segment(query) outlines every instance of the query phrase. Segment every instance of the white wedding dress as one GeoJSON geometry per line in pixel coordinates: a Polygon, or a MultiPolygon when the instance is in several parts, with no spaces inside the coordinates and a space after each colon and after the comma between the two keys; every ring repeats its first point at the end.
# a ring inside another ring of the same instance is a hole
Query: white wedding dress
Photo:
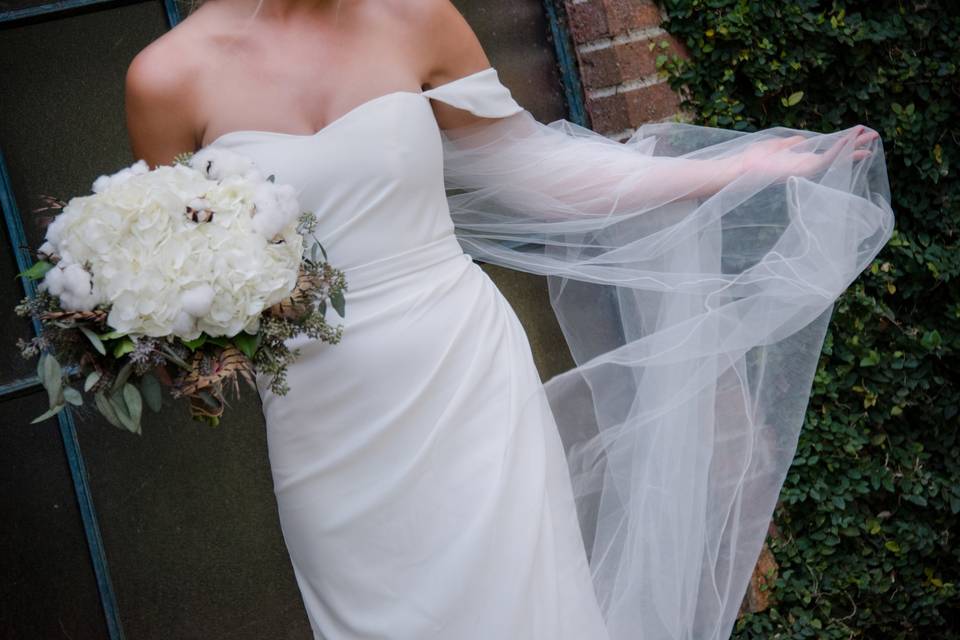
{"type": "MultiPolygon", "coordinates": [[[[690,286],[690,265],[670,261],[666,245],[686,254],[681,232],[692,211],[698,226],[691,237],[707,239],[711,216],[701,204],[677,203],[679,192],[632,202],[622,179],[650,167],[654,148],[640,136],[623,146],[569,125],[536,125],[489,68],[427,91],[396,91],[364,102],[310,136],[257,130],[228,132],[210,144],[250,156],[265,172],[300,190],[300,203],[320,218],[316,235],[348,282],[343,339],[335,345],[294,338],[301,357],[288,369],[289,394],[275,397],[258,377],[282,531],[314,635],[329,640],[606,640],[728,637],[741,596],[790,458],[830,305],[889,237],[889,206],[856,181],[828,187],[845,203],[850,224],[823,229],[830,246],[809,260],[810,271],[829,283],[803,287],[807,262],[774,261],[738,256],[748,266],[716,268],[713,241],[687,246],[704,272],[721,274],[690,286]],[[579,368],[542,385],[523,329],[510,305],[471,256],[551,276],[551,294],[579,368]],[[772,448],[763,428],[741,390],[759,394],[755,349],[787,344],[813,354],[797,366],[795,405],[772,448]],[[533,127],[533,138],[484,126],[454,141],[438,128],[428,99],[439,100],[505,125],[533,127]],[[739,453],[746,446],[724,424],[752,432],[757,453],[746,463],[723,452],[732,442],[739,453]],[[759,326],[748,319],[756,309],[784,304],[765,288],[769,282],[790,297],[790,313],[771,312],[759,326]],[[713,488],[726,468],[746,502],[734,506],[713,488]],[[687,358],[664,357],[651,339],[698,345],[687,358]],[[744,335],[714,310],[731,307],[743,323],[744,335]],[[677,308],[662,304],[672,294],[687,300],[677,308]],[[705,317],[698,295],[714,301],[705,317]],[[714,285],[735,272],[740,278],[719,288],[714,285]],[[657,277],[643,255],[656,256],[657,277]],[[744,276],[759,264],[763,277],[744,276]],[[756,299],[760,308],[736,307],[756,299]],[[631,247],[646,254],[624,257],[631,247]]],[[[741,212],[742,199],[725,203],[722,212],[741,212]]],[[[796,184],[786,200],[805,197],[796,184]]],[[[722,151],[732,138],[710,141],[722,151]]]]}

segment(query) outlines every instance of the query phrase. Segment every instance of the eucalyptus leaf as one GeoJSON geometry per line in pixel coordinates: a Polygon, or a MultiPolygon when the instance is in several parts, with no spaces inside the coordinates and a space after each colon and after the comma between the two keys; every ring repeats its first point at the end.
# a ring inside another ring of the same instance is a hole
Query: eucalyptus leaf
{"type": "Polygon", "coordinates": [[[101,373],[98,371],[91,371],[87,376],[85,380],[84,387],[84,392],[88,391],[99,381],[101,377],[101,373]]]}
{"type": "Polygon", "coordinates": [[[159,382],[155,376],[149,373],[145,373],[141,378],[141,392],[146,405],[154,412],[160,412],[162,405],[162,390],[159,382]]]}
{"type": "Polygon", "coordinates": [[[119,371],[116,378],[113,383],[111,389],[111,393],[116,393],[120,391],[131,375],[134,363],[132,361],[128,361],[119,371]]]}
{"type": "Polygon", "coordinates": [[[340,317],[344,317],[345,313],[345,300],[342,291],[335,291],[330,297],[330,301],[334,308],[337,312],[340,317]]]}
{"type": "Polygon", "coordinates": [[[62,376],[62,370],[59,363],[53,355],[48,353],[44,361],[44,385],[47,391],[50,405],[62,404],[62,387],[63,383],[62,376]]]}
{"type": "Polygon", "coordinates": [[[189,371],[193,369],[189,365],[166,345],[161,345],[161,350],[167,359],[176,364],[182,368],[189,371]]]}
{"type": "Polygon", "coordinates": [[[328,260],[326,251],[325,250],[323,246],[319,242],[315,243],[320,247],[320,250],[324,258],[324,260],[328,260]]]}
{"type": "Polygon", "coordinates": [[[48,381],[61,378],[62,374],[62,370],[59,363],[51,353],[47,352],[43,360],[43,379],[48,381]]]}
{"type": "Polygon", "coordinates": [[[47,352],[41,352],[38,358],[37,367],[37,376],[40,382],[46,387],[45,376],[45,360],[47,356],[47,352]]]}
{"type": "Polygon", "coordinates": [[[110,424],[121,429],[125,429],[125,428],[118,417],[115,410],[103,391],[100,391],[95,394],[95,403],[99,411],[110,424]]]}
{"type": "Polygon", "coordinates": [[[225,347],[230,346],[230,341],[227,337],[223,336],[212,337],[208,336],[206,341],[209,343],[214,344],[221,347],[225,347]]]}
{"type": "Polygon", "coordinates": [[[82,395],[78,390],[67,385],[63,390],[63,396],[66,401],[67,402],[76,406],[81,406],[83,403],[82,395]]]}
{"type": "Polygon", "coordinates": [[[139,425],[133,421],[124,399],[123,394],[119,393],[114,393],[109,396],[109,400],[117,418],[124,428],[133,433],[139,433],[139,425]]]}
{"type": "Polygon", "coordinates": [[[97,335],[97,334],[87,327],[83,326],[79,326],[78,328],[89,340],[97,351],[102,355],[106,355],[106,350],[101,339],[97,335]]]}
{"type": "Polygon", "coordinates": [[[139,390],[132,384],[128,382],[123,386],[123,395],[131,420],[136,425],[138,433],[140,430],[140,424],[142,413],[142,399],[139,390]]]}
{"type": "Polygon", "coordinates": [[[47,411],[31,420],[31,424],[37,423],[43,421],[52,417],[61,411],[66,405],[61,403],[62,404],[57,404],[48,409],[47,411]]]}

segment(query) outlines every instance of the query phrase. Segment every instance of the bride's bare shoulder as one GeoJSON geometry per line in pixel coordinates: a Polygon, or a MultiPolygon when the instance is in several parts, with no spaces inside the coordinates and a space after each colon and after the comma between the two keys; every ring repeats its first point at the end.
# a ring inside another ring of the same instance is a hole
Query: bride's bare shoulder
{"type": "Polygon", "coordinates": [[[224,33],[222,9],[215,3],[203,4],[178,24],[151,42],[134,56],[127,69],[125,77],[125,100],[126,122],[131,149],[137,158],[142,158],[152,165],[169,163],[177,153],[194,149],[200,129],[196,109],[197,87],[215,52],[219,34],[224,33]]]}
{"type": "Polygon", "coordinates": [[[413,31],[414,42],[418,43],[418,56],[426,73],[428,86],[435,86],[490,66],[489,61],[475,33],[464,17],[450,0],[386,0],[388,4],[393,4],[413,31]]]}

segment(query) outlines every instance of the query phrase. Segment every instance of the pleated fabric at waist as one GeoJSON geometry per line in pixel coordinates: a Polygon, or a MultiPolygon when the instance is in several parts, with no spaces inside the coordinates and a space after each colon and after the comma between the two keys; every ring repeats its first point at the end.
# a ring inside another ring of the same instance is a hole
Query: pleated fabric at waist
{"type": "Polygon", "coordinates": [[[398,253],[356,266],[343,269],[349,292],[357,292],[369,287],[431,269],[451,260],[467,260],[471,259],[463,250],[455,235],[451,233],[434,240],[398,253]]]}

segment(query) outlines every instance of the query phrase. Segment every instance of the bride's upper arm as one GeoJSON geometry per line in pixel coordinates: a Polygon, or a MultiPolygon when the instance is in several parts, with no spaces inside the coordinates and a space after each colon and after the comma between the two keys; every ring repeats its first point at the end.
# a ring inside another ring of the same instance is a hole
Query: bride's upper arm
{"type": "Polygon", "coordinates": [[[190,75],[179,69],[179,65],[169,58],[163,48],[150,45],[137,54],[127,69],[125,80],[125,104],[126,124],[130,147],[136,159],[143,159],[152,167],[162,164],[170,164],[177,154],[195,150],[196,136],[190,109],[190,75]]]}
{"type": "MultiPolygon", "coordinates": [[[[420,31],[418,42],[422,43],[422,54],[427,72],[427,89],[432,88],[482,70],[491,66],[487,56],[475,33],[462,15],[449,0],[403,0],[420,13],[415,23],[420,31]]],[[[487,120],[462,109],[434,100],[432,104],[438,124],[442,129],[450,129],[487,120]]]]}

